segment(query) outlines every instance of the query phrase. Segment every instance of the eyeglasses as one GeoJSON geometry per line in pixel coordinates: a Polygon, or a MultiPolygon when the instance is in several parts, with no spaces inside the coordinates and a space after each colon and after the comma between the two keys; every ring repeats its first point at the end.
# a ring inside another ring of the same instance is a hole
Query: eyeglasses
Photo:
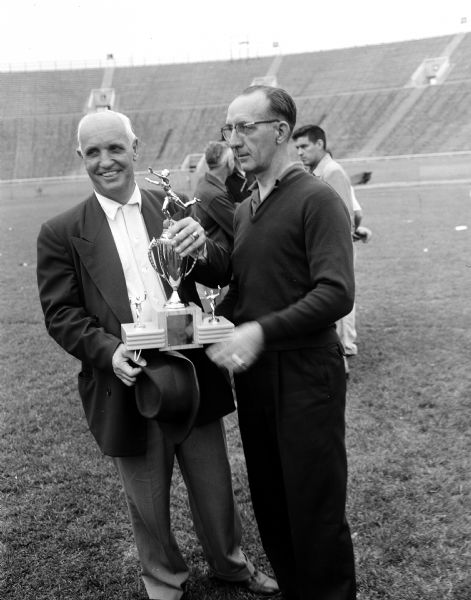
{"type": "Polygon", "coordinates": [[[262,120],[244,123],[243,122],[233,125],[227,124],[221,128],[221,133],[223,137],[226,141],[230,141],[230,139],[234,130],[238,136],[245,136],[249,134],[255,130],[257,125],[261,124],[265,124],[277,122],[281,121],[278,119],[272,119],[270,120],[262,120]]]}

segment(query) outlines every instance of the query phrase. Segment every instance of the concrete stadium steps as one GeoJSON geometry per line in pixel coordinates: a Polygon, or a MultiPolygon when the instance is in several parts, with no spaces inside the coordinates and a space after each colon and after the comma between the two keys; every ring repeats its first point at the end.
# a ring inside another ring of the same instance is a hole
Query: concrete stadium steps
{"type": "Polygon", "coordinates": [[[471,149],[471,79],[470,81],[438,86],[430,86],[425,88],[417,101],[397,125],[394,130],[377,148],[377,155],[410,154],[424,154],[436,152],[451,152],[467,150],[471,149]]]}
{"type": "Polygon", "coordinates": [[[25,118],[10,118],[0,123],[0,138],[5,139],[6,143],[0,157],[0,179],[4,180],[72,175],[82,172],[83,167],[75,151],[77,145],[76,140],[76,129],[78,121],[81,117],[81,112],[74,115],[48,115],[25,118]]]}
{"type": "MultiPolygon", "coordinates": [[[[381,156],[469,150],[471,137],[471,82],[428,87],[404,117],[378,147],[375,155],[381,156]]],[[[0,180],[34,177],[48,177],[77,174],[82,167],[75,153],[76,141],[76,126],[83,113],[68,115],[46,115],[35,117],[5,119],[0,124],[0,135],[8,151],[0,155],[0,180]]],[[[312,98],[296,98],[299,113],[298,125],[314,122],[321,123],[328,133],[328,145],[337,159],[359,157],[366,141],[386,122],[413,90],[402,89],[344,94],[312,98]]],[[[136,133],[141,140],[137,168],[144,171],[149,167],[174,169],[180,167],[185,154],[201,152],[209,140],[219,139],[221,126],[225,119],[227,104],[221,104],[216,106],[188,108],[167,108],[151,111],[126,111],[134,123],[136,133]]]]}
{"type": "Polygon", "coordinates": [[[446,83],[454,82],[466,79],[471,79],[471,35],[467,33],[456,49],[451,58],[451,68],[449,73],[446,78],[446,83]]]}
{"type": "Polygon", "coordinates": [[[150,166],[158,169],[165,168],[178,168],[186,154],[201,152],[209,140],[220,140],[220,128],[225,121],[226,104],[215,107],[191,108],[169,108],[152,111],[126,111],[134,124],[136,135],[141,139],[137,169],[144,170],[150,166]]]}
{"type": "Polygon", "coordinates": [[[0,118],[25,117],[44,115],[68,114],[83,111],[91,89],[100,87],[104,69],[80,69],[82,70],[50,71],[42,71],[0,73],[0,118]]]}
{"type": "Polygon", "coordinates": [[[368,138],[373,135],[375,128],[392,114],[402,98],[411,92],[401,89],[372,92],[346,93],[330,96],[310,98],[296,98],[298,109],[298,126],[310,123],[320,124],[327,131],[327,145],[336,158],[356,156],[368,138]]]}
{"type": "Polygon", "coordinates": [[[253,78],[265,74],[269,68],[273,57],[231,61],[220,61],[197,63],[114,68],[113,85],[116,91],[119,109],[124,112],[132,110],[153,110],[173,106],[192,107],[224,103],[251,84],[253,78]]]}
{"type": "MultiPolygon", "coordinates": [[[[279,85],[295,96],[316,96],[328,94],[404,86],[416,68],[424,59],[440,55],[454,36],[441,36],[427,39],[350,48],[311,53],[297,54],[284,56],[277,74],[279,85]]],[[[471,49],[467,55],[471,54],[471,49]]]]}
{"type": "MultiPolygon", "coordinates": [[[[137,168],[144,171],[149,167],[174,169],[180,166],[187,154],[201,153],[209,140],[220,139],[220,126],[224,123],[228,102],[255,78],[276,71],[278,83],[295,97],[298,107],[298,125],[314,122],[326,128],[330,148],[337,159],[467,151],[471,150],[471,104],[468,100],[471,90],[471,33],[413,41],[294,55],[197,63],[135,67],[114,67],[110,84],[116,92],[116,109],[127,113],[132,119],[141,144],[137,168]],[[450,49],[451,68],[441,86],[406,87],[413,73],[425,58],[436,57],[450,49]],[[371,137],[375,142],[372,152],[362,153],[371,137]]],[[[91,89],[99,88],[104,80],[104,69],[0,73],[0,137],[4,151],[0,156],[0,180],[40,177],[68,176],[83,172],[75,152],[75,132],[78,121],[84,113],[91,89]]]]}

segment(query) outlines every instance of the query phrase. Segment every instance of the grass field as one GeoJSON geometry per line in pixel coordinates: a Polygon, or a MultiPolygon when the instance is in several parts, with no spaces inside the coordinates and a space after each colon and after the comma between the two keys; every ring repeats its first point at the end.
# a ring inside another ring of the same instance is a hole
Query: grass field
{"type": "MultiPolygon", "coordinates": [[[[467,186],[444,186],[386,189],[363,188],[357,192],[365,214],[364,223],[375,232],[370,244],[359,244],[357,265],[359,356],[351,360],[347,416],[347,430],[350,470],[348,513],[355,543],[360,600],[470,600],[471,594],[470,442],[471,352],[471,200],[467,186]],[[458,225],[468,225],[468,230],[456,231],[458,225]]],[[[15,199],[3,194],[0,203],[1,428],[1,576],[1,600],[136,600],[145,596],[120,486],[109,459],[102,457],[87,429],[76,390],[77,361],[67,356],[46,334],[37,297],[35,274],[35,242],[40,222],[71,204],[66,195],[44,194],[15,199]]],[[[177,472],[174,482],[173,511],[177,538],[192,569],[188,599],[244,599],[250,595],[207,581],[203,557],[191,525],[184,487],[177,472]]],[[[262,552],[250,504],[236,418],[233,414],[226,420],[235,489],[244,524],[244,549],[263,569],[269,569],[262,552]]]]}

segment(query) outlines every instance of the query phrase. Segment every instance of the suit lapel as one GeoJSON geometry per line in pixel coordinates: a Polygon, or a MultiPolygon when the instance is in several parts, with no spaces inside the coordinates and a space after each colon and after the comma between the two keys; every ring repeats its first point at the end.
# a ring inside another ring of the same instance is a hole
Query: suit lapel
{"type": "MultiPolygon", "coordinates": [[[[128,299],[126,283],[121,263],[112,234],[103,211],[94,194],[87,200],[83,225],[83,235],[72,240],[82,262],[105,301],[120,323],[132,322],[132,313],[128,299]]],[[[157,238],[161,235],[163,227],[163,214],[161,210],[164,194],[158,191],[141,190],[142,200],[142,214],[150,240],[157,238]]],[[[172,290],[168,283],[161,278],[166,296],[170,297],[172,290]]]]}
{"type": "Polygon", "coordinates": [[[132,314],[127,295],[127,289],[120,259],[105,215],[94,194],[88,200],[86,204],[83,227],[83,236],[71,239],[84,266],[107,304],[120,323],[132,322],[132,314]]]}

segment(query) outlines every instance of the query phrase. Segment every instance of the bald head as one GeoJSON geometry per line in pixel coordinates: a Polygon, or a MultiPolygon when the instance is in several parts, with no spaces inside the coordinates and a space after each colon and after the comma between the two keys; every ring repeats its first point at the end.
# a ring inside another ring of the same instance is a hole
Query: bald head
{"type": "Polygon", "coordinates": [[[134,133],[129,119],[125,115],[112,111],[105,111],[89,114],[82,118],[78,126],[78,154],[83,159],[85,167],[96,192],[121,204],[127,204],[135,189],[134,162],[137,157],[138,140],[134,133]]]}
{"type": "Polygon", "coordinates": [[[78,125],[77,132],[78,150],[81,154],[82,148],[81,149],[82,143],[81,142],[83,135],[89,131],[107,124],[118,128],[122,128],[129,140],[131,144],[137,139],[132,127],[130,119],[122,113],[109,110],[86,114],[81,120],[78,125]]]}

